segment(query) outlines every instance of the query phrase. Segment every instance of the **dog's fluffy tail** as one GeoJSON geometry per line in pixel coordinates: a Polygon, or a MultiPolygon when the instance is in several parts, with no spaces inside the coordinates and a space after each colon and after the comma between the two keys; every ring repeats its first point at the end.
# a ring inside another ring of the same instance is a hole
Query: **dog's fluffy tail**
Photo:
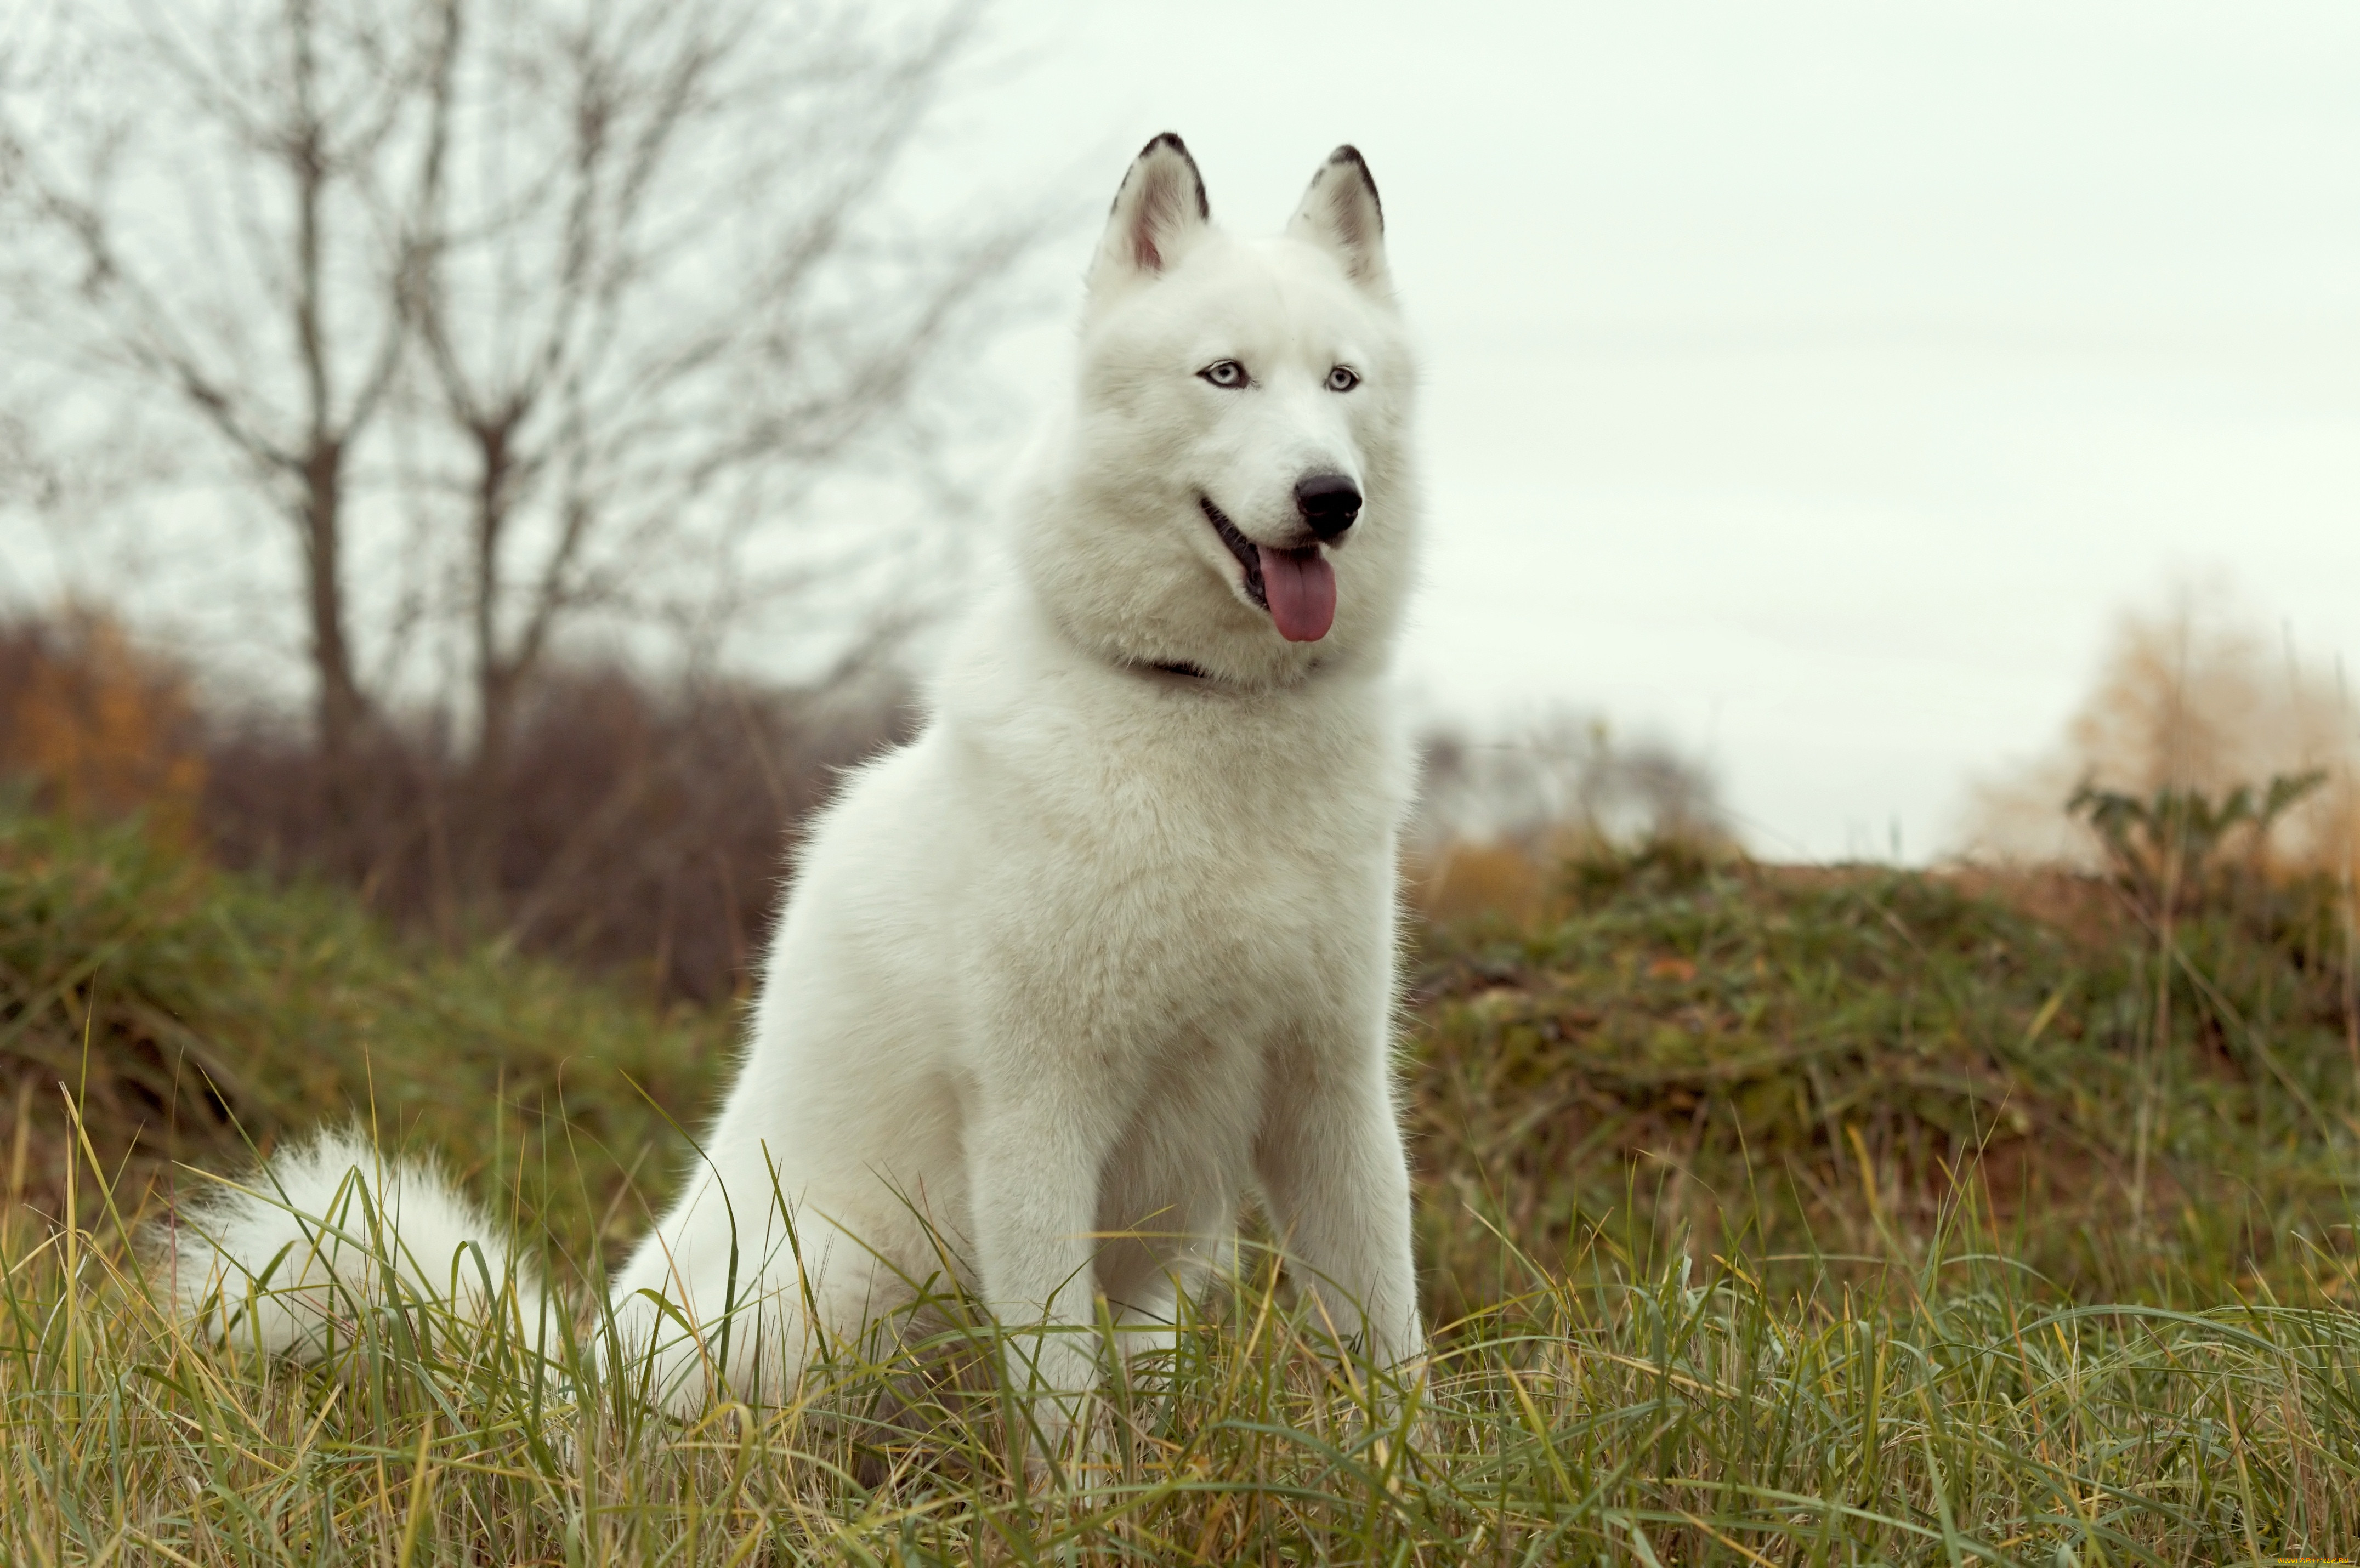
{"type": "Polygon", "coordinates": [[[364,1322],[390,1308],[424,1321],[486,1323],[497,1313],[520,1331],[523,1348],[556,1354],[561,1308],[501,1226],[459,1191],[432,1160],[384,1157],[357,1126],[322,1130],[305,1142],[282,1149],[250,1175],[180,1208],[157,1233],[161,1290],[181,1327],[203,1343],[317,1361],[354,1346],[364,1334],[364,1322]]]}

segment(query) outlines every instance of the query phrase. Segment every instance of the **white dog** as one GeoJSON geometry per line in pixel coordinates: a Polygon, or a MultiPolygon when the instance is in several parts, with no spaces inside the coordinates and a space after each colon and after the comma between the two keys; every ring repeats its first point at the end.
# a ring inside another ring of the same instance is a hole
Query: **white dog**
{"type": "MultiPolygon", "coordinates": [[[[1257,1193],[1299,1286],[1387,1364],[1420,1356],[1407,1174],[1388,1067],[1395,990],[1395,833],[1412,777],[1386,687],[1389,659],[1413,572],[1420,506],[1408,443],[1415,371],[1391,290],[1377,190],[1353,147],[1332,155],[1282,238],[1243,241],[1214,228],[1196,166],[1176,136],[1146,147],[1124,179],[1090,272],[1074,396],[1013,511],[1015,568],[958,630],[920,737],[858,772],[813,831],[765,968],[745,1061],[679,1198],[612,1284],[616,1321],[653,1362],[657,1397],[675,1409],[790,1388],[818,1328],[852,1334],[950,1266],[1010,1328],[1039,1388],[1078,1393],[1099,1375],[1090,1336],[1043,1331],[1112,1320],[1152,1344],[1257,1193]]],[[[192,1327],[268,1348],[317,1354],[334,1308],[325,1282],[344,1244],[300,1224],[377,1159],[356,1135],[333,1134],[278,1158],[246,1194],[194,1213],[173,1242],[174,1293],[192,1327]],[[277,1260],[269,1298],[246,1283],[277,1260]]],[[[379,1197],[399,1236],[410,1289],[466,1296],[477,1269],[451,1262],[472,1239],[499,1270],[509,1255],[489,1223],[424,1165],[387,1169],[379,1197]]],[[[345,1254],[343,1287],[368,1299],[375,1276],[345,1254]]]]}

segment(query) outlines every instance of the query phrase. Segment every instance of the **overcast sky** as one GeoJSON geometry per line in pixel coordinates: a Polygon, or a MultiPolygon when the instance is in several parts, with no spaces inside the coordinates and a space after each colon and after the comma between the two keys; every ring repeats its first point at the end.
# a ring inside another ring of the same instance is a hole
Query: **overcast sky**
{"type": "MultiPolygon", "coordinates": [[[[1938,851],[1954,833],[1967,780],[2044,746],[2084,689],[2116,612],[2162,601],[2174,581],[2226,574],[2308,654],[2360,663],[2360,5],[2034,4],[1144,5],[1001,0],[985,69],[948,108],[945,162],[1017,188],[1032,169],[1100,201],[1150,134],[1176,128],[1199,157],[1218,219],[1249,231],[1276,227],[1330,146],[1357,142],[1383,190],[1399,288],[1428,351],[1426,431],[1434,546],[1406,669],[1425,702],[1482,720],[1562,701],[1708,754],[1758,851],[1777,855],[1938,851]]],[[[1054,375],[1057,333],[1023,351],[1054,375]]]]}
{"type": "MultiPolygon", "coordinates": [[[[918,213],[973,212],[980,191],[1101,212],[1131,155],[1156,131],[1181,131],[1205,169],[1216,218],[1245,231],[1275,229],[1333,145],[1358,143],[1383,191],[1397,283],[1428,353],[1424,437],[1431,504],[1429,576],[1404,657],[1409,685],[1427,710],[1493,727],[1557,704],[1601,713],[1623,733],[1661,735],[1710,761],[1755,851],[1778,857],[1937,853],[1954,843],[1969,783],[2046,747],[2092,679],[2112,620],[2125,608],[2161,606],[2176,583],[2226,578],[2308,657],[2360,669],[2360,3],[2072,4],[1898,0],[1530,5],[1000,0],[912,177],[918,213]]],[[[1008,441],[1057,386],[1092,234],[1082,222],[1042,257],[1056,306],[962,385],[1006,390],[1008,441]]],[[[143,575],[86,560],[104,588],[152,580],[207,603],[224,533],[217,510],[180,507],[202,548],[143,575]]],[[[56,575],[30,539],[0,550],[0,591],[39,596],[56,575]]],[[[231,531],[278,561],[277,533],[231,531]]]]}

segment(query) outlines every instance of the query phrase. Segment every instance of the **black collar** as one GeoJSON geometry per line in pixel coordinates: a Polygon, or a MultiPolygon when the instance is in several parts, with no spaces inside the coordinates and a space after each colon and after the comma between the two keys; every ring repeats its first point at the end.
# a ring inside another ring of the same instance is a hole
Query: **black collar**
{"type": "MultiPolygon", "coordinates": [[[[1142,675],[1152,673],[1169,675],[1199,683],[1210,690],[1234,691],[1245,689],[1185,660],[1150,663],[1123,662],[1116,667],[1142,675]]],[[[1325,659],[1315,659],[1305,670],[1304,678],[1306,681],[1323,673],[1329,667],[1325,659]]]]}

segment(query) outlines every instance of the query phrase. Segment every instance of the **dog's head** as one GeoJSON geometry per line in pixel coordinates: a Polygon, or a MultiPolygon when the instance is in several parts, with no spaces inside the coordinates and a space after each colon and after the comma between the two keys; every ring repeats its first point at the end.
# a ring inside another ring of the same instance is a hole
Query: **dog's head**
{"type": "Polygon", "coordinates": [[[1379,655],[1391,638],[1412,573],[1418,504],[1407,442],[1415,367],[1391,289],[1378,191],[1357,150],[1340,147],[1319,170],[1283,237],[1248,242],[1216,229],[1196,165],[1175,135],[1150,142],[1123,180],[1089,277],[1076,402],[1047,506],[1024,540],[1027,572],[1054,615],[1084,644],[1117,662],[1189,667],[1221,681],[1250,685],[1288,684],[1319,667],[1379,655]]]}

